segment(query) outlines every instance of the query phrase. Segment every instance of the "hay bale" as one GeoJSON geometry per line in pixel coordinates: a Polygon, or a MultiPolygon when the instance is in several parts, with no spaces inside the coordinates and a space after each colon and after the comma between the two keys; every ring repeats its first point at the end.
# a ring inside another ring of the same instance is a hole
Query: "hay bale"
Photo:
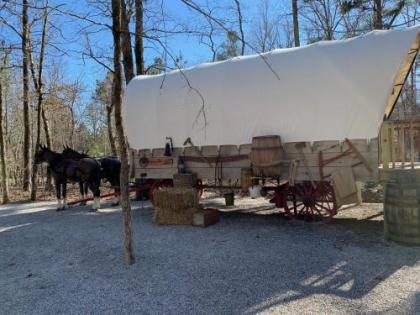
{"type": "Polygon", "coordinates": [[[193,188],[179,187],[174,188],[169,186],[168,188],[164,188],[154,191],[153,195],[153,199],[155,208],[165,209],[170,210],[173,212],[182,212],[182,210],[190,208],[194,208],[198,206],[199,202],[197,191],[193,188]]]}
{"type": "Polygon", "coordinates": [[[160,208],[155,208],[154,215],[154,222],[160,225],[164,224],[171,225],[188,225],[192,224],[192,220],[193,214],[199,209],[195,208],[190,208],[184,209],[180,211],[175,212],[170,209],[160,208]]]}
{"type": "Polygon", "coordinates": [[[155,191],[153,195],[154,205],[154,222],[157,224],[191,224],[193,213],[199,209],[199,201],[197,192],[194,188],[178,187],[174,188],[170,187],[168,188],[163,188],[155,191]]]}

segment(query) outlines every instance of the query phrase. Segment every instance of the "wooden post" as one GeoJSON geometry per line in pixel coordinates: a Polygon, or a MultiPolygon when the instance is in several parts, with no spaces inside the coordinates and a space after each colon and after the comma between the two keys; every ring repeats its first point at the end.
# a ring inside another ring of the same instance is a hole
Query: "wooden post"
{"type": "Polygon", "coordinates": [[[402,167],[404,170],[406,158],[405,157],[405,123],[403,122],[400,129],[400,139],[401,151],[400,149],[401,155],[401,159],[402,167]]]}
{"type": "Polygon", "coordinates": [[[413,122],[411,118],[410,121],[410,127],[409,131],[410,135],[410,152],[411,168],[414,169],[414,162],[415,152],[414,139],[414,135],[413,122]]]}
{"type": "Polygon", "coordinates": [[[392,168],[395,168],[395,147],[393,141],[394,143],[394,127],[395,126],[391,125],[388,130],[388,139],[390,154],[391,159],[392,163],[392,168]]]}
{"type": "Polygon", "coordinates": [[[380,135],[380,147],[381,159],[383,166],[384,171],[389,169],[390,157],[390,149],[388,133],[388,129],[389,129],[388,125],[385,121],[382,125],[380,135]]]}

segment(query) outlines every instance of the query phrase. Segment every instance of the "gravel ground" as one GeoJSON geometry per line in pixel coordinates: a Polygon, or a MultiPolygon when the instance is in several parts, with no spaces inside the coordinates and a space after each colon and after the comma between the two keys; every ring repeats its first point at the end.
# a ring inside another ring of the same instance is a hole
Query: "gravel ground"
{"type": "MultiPolygon", "coordinates": [[[[381,206],[376,204],[344,209],[329,225],[299,222],[292,223],[278,215],[262,215],[234,212],[222,214],[220,223],[205,229],[188,226],[155,226],[152,221],[152,209],[146,204],[134,203],[134,232],[137,263],[127,268],[122,261],[121,216],[118,208],[105,208],[97,213],[87,213],[87,207],[73,208],[64,212],[55,212],[53,203],[36,203],[4,206],[0,208],[0,313],[5,314],[99,314],[122,313],[161,314],[259,314],[420,314],[420,248],[399,246],[382,240],[381,206]]],[[[246,209],[246,201],[242,201],[242,206],[246,209]]]]}

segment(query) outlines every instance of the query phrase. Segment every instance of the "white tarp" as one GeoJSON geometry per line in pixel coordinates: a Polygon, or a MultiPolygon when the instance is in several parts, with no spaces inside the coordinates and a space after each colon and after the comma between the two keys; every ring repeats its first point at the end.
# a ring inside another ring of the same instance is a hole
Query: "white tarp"
{"type": "Polygon", "coordinates": [[[393,88],[393,82],[403,65],[410,47],[416,40],[420,26],[410,28],[387,31],[375,31],[359,37],[340,41],[321,42],[300,48],[280,49],[264,54],[264,58],[258,55],[240,57],[221,62],[204,64],[179,71],[170,72],[164,75],[135,77],[128,85],[125,98],[125,120],[130,146],[137,149],[163,147],[167,136],[173,137],[175,146],[180,146],[190,136],[195,145],[214,145],[250,143],[253,136],[279,134],[284,142],[328,140],[342,140],[346,138],[377,138],[379,128],[384,116],[385,106],[393,88]]]}

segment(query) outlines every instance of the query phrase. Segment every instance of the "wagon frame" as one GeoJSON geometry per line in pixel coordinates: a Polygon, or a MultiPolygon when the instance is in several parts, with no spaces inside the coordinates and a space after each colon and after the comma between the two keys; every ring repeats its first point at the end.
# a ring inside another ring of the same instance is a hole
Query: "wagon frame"
{"type": "MultiPolygon", "coordinates": [[[[291,219],[302,219],[328,222],[337,213],[340,206],[345,204],[357,202],[358,198],[357,194],[343,198],[338,195],[330,177],[335,172],[345,168],[351,169],[356,181],[372,178],[377,175],[378,163],[378,143],[377,139],[366,140],[362,139],[345,140],[341,141],[319,141],[312,143],[284,143],[282,146],[286,155],[279,168],[281,176],[261,176],[253,173],[252,178],[262,183],[263,192],[272,194],[270,201],[278,208],[283,208],[286,216],[291,219]]],[[[198,178],[195,186],[200,197],[204,189],[221,190],[239,190],[242,186],[240,185],[242,169],[252,167],[250,156],[252,144],[246,144],[238,147],[233,145],[221,146],[212,146],[173,148],[171,156],[165,156],[165,148],[160,148],[149,150],[131,150],[131,176],[143,190],[149,190],[150,198],[153,202],[153,192],[158,189],[173,185],[173,175],[180,173],[192,173],[198,178]]]]}

